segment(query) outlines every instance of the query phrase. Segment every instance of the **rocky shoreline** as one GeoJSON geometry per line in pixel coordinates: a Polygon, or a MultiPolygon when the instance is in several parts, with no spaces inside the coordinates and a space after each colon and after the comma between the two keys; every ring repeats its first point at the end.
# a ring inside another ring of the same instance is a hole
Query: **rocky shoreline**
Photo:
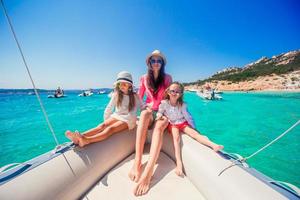
{"type": "Polygon", "coordinates": [[[192,91],[195,90],[199,90],[203,89],[208,85],[212,88],[213,88],[220,91],[300,91],[300,70],[289,73],[280,75],[272,74],[273,75],[259,77],[253,80],[243,81],[239,82],[235,82],[219,80],[215,80],[208,82],[203,83],[205,84],[200,85],[194,84],[186,85],[184,89],[192,91]]]}

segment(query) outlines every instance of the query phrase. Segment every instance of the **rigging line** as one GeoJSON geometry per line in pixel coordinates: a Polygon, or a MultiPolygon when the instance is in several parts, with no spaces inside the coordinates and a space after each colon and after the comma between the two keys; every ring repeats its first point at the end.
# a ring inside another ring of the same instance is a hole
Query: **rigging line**
{"type": "Polygon", "coordinates": [[[298,121],[283,133],[276,138],[272,141],[266,145],[255,152],[249,156],[245,158],[241,159],[241,161],[245,161],[251,158],[268,147],[274,143],[289,132],[290,131],[298,125],[299,125],[300,121],[299,119],[298,121]]]}
{"type": "Polygon", "coordinates": [[[242,157],[233,162],[232,164],[222,170],[218,175],[219,176],[221,175],[230,168],[238,165],[244,165],[242,164],[247,162],[245,161],[251,158],[268,147],[274,143],[289,132],[290,131],[298,125],[299,125],[300,121],[299,119],[298,121],[283,133],[277,137],[269,143],[258,150],[249,156],[244,158],[242,157]],[[235,161],[238,161],[242,163],[238,163],[235,161]]]}
{"type": "Polygon", "coordinates": [[[15,41],[18,47],[18,49],[20,53],[24,64],[26,68],[27,72],[29,76],[34,89],[34,91],[40,104],[42,111],[46,120],[48,126],[51,132],[56,143],[56,145],[59,145],[58,141],[51,124],[49,120],[48,116],[44,107],[41,99],[37,90],[34,82],[32,77],[24,55],[19,42],[18,40],[15,32],[11,21],[4,4],[3,0],[0,0],[1,2],[2,8],[3,6],[4,13],[8,22],[12,33],[15,41]]]}

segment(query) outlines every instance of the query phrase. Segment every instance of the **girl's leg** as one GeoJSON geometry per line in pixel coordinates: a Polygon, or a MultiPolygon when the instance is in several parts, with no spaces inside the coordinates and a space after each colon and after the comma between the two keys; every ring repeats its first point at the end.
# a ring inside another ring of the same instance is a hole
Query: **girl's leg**
{"type": "Polygon", "coordinates": [[[118,120],[114,118],[110,118],[104,121],[104,122],[100,124],[96,127],[86,131],[83,134],[82,132],[82,136],[87,137],[95,135],[102,131],[107,127],[113,124],[118,121],[118,120]]]}
{"type": "MultiPolygon", "coordinates": [[[[98,133],[104,129],[106,127],[112,124],[117,121],[117,120],[113,118],[109,118],[109,119],[100,124],[96,127],[84,132],[82,136],[86,136],[91,136],[98,133]]],[[[71,140],[74,144],[78,144],[78,138],[81,137],[81,135],[77,132],[72,132],[68,130],[65,132],[65,136],[71,140]]]]}
{"type": "Polygon", "coordinates": [[[149,189],[150,183],[153,173],[154,167],[159,155],[162,144],[163,136],[164,131],[168,124],[168,121],[166,117],[161,118],[163,119],[157,121],[155,124],[154,130],[153,132],[150,150],[149,158],[146,166],[141,176],[141,178],[138,182],[134,189],[134,193],[137,197],[138,196],[145,194],[149,189]]]}
{"type": "Polygon", "coordinates": [[[69,139],[75,144],[78,144],[78,139],[76,135],[72,132],[69,130],[68,129],[65,133],[65,136],[69,139]]]}
{"type": "Polygon", "coordinates": [[[83,147],[88,144],[98,142],[104,140],[113,134],[116,133],[120,132],[124,130],[128,129],[128,126],[126,122],[120,121],[116,121],[116,122],[111,125],[110,125],[107,127],[101,132],[96,135],[89,137],[80,137],[78,138],[79,142],[80,143],[78,143],[80,147],[83,147]]]}
{"type": "Polygon", "coordinates": [[[134,164],[128,175],[131,180],[137,182],[139,179],[141,172],[141,164],[143,151],[149,124],[151,124],[153,120],[152,111],[150,111],[146,109],[141,112],[140,117],[137,128],[136,136],[135,151],[135,157],[134,164]]]}
{"type": "Polygon", "coordinates": [[[200,133],[188,126],[186,127],[185,127],[183,131],[188,135],[196,140],[200,143],[210,147],[216,152],[222,150],[224,147],[221,145],[219,145],[211,141],[205,136],[200,135],[200,133]]]}
{"type": "Polygon", "coordinates": [[[180,133],[178,128],[174,127],[172,127],[172,132],[173,142],[175,153],[176,163],[177,167],[176,165],[175,173],[179,176],[183,176],[183,166],[181,156],[180,138],[180,133]]]}

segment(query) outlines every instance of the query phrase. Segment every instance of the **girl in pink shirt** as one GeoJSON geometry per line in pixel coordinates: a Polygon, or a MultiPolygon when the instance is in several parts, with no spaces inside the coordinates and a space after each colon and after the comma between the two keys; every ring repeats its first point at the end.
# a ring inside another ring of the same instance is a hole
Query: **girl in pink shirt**
{"type": "Polygon", "coordinates": [[[161,120],[155,121],[157,110],[158,112],[159,105],[163,98],[166,88],[171,84],[172,80],[171,76],[165,73],[166,57],[158,50],[154,50],[146,59],[146,63],[148,67],[148,73],[142,76],[140,80],[139,91],[139,95],[142,101],[145,94],[146,96],[146,102],[143,104],[137,129],[136,142],[135,150],[136,150],[134,165],[129,173],[130,180],[137,182],[137,184],[134,189],[134,194],[137,196],[144,195],[149,189],[150,181],[152,177],[154,166],[156,162],[161,148],[162,142],[162,138],[164,131],[168,124],[168,121],[166,117],[161,118],[161,120]],[[152,136],[149,159],[143,173],[142,172],[141,161],[144,148],[144,144],[146,139],[146,135],[149,127],[153,125],[154,122],[154,128],[152,136]]]}

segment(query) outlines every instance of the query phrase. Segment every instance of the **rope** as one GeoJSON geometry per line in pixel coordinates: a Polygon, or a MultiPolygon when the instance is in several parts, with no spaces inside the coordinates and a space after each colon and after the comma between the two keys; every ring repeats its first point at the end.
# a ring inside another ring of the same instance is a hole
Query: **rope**
{"type": "Polygon", "coordinates": [[[14,39],[18,47],[18,49],[20,53],[24,64],[26,68],[27,72],[29,76],[36,95],[42,110],[44,116],[46,120],[48,126],[50,130],[55,141],[56,145],[59,145],[58,141],[51,124],[49,120],[48,116],[44,107],[41,99],[39,95],[32,77],[24,55],[19,42],[18,40],[15,32],[11,21],[6,9],[4,5],[4,4],[3,0],[0,0],[1,2],[2,8],[3,6],[4,13],[9,24],[11,32],[12,32],[14,39]]]}
{"type": "Polygon", "coordinates": [[[283,133],[270,142],[266,145],[261,148],[249,156],[244,158],[243,157],[236,159],[236,161],[227,167],[222,170],[218,175],[218,176],[222,175],[225,171],[232,167],[239,165],[243,165],[243,163],[246,163],[246,159],[247,160],[258,154],[258,153],[262,151],[277,141],[289,132],[298,125],[299,125],[300,121],[299,119],[298,121],[283,133]],[[239,163],[235,162],[237,161],[241,162],[239,163]]]}
{"type": "Polygon", "coordinates": [[[244,161],[244,162],[249,159],[251,158],[271,145],[277,141],[282,137],[285,135],[298,125],[299,125],[300,121],[299,119],[298,121],[283,133],[276,138],[272,141],[266,145],[264,146],[260,149],[255,152],[249,156],[240,160],[240,161],[244,161]]]}

